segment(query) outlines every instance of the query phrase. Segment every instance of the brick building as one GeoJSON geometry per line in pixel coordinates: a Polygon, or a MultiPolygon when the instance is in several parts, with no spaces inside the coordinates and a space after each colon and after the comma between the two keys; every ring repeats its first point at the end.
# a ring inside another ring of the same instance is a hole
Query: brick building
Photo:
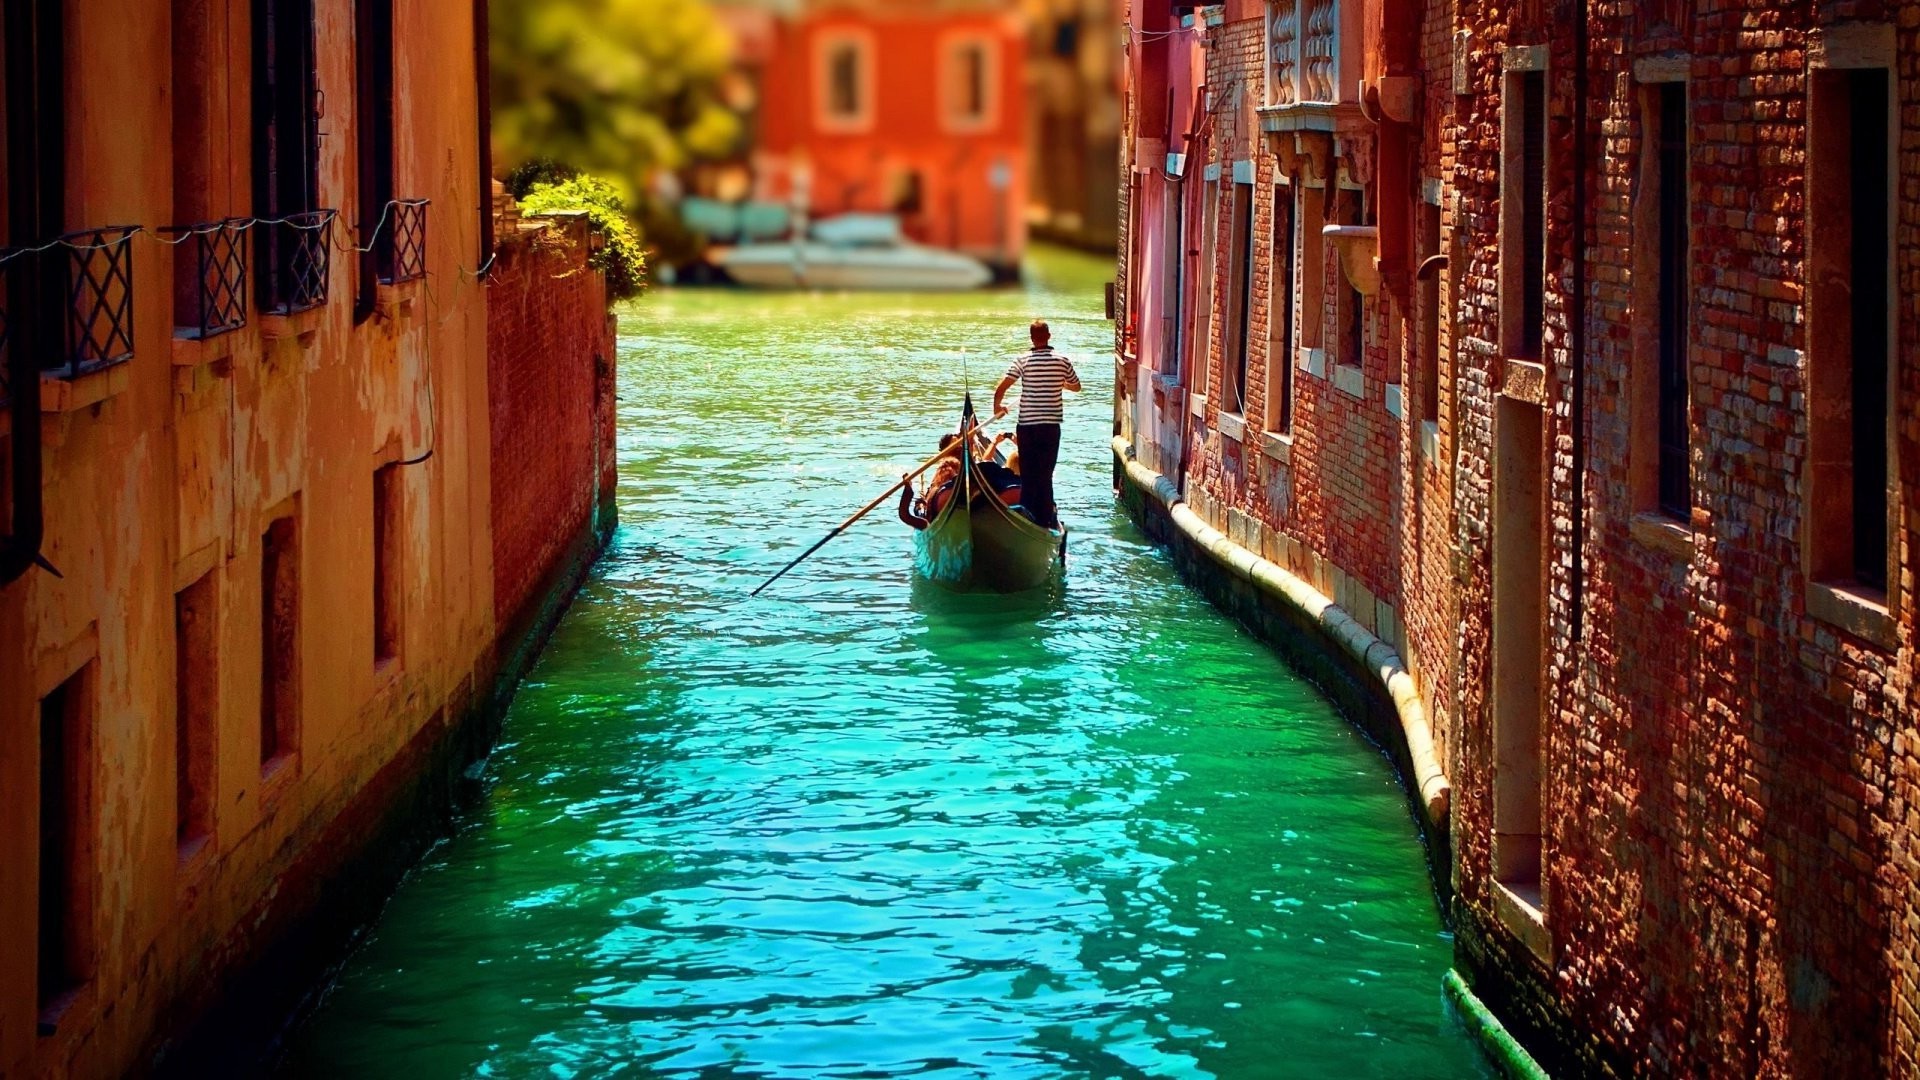
{"type": "Polygon", "coordinates": [[[591,239],[571,222],[506,223],[497,247],[483,151],[484,22],[471,0],[18,0],[0,19],[5,127],[0,239],[0,843],[0,1076],[240,1072],[437,825],[466,765],[486,744],[527,650],[611,525],[611,346],[604,283],[585,268],[591,239]]]}
{"type": "Polygon", "coordinates": [[[1130,10],[1115,450],[1122,497],[1219,599],[1316,666],[1408,771],[1456,927],[1459,981],[1555,1072],[1863,1075],[1920,1071],[1920,730],[1913,589],[1920,546],[1920,253],[1920,10],[1908,3],[1712,4],[1675,0],[1529,2],[1497,7],[1373,0],[1243,0],[1191,8],[1135,0],[1130,10]]]}

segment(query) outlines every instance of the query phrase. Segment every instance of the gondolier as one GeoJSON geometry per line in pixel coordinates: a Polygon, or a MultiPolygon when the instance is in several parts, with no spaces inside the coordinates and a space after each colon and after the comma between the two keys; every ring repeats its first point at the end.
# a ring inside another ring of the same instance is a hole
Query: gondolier
{"type": "Polygon", "coordinates": [[[1081,391],[1081,383],[1069,358],[1051,349],[1049,324],[1036,318],[1030,326],[1031,349],[1015,359],[994,392],[994,418],[1006,415],[1004,397],[1017,382],[1021,387],[1016,439],[1021,467],[1022,505],[1038,524],[1052,529],[1058,525],[1053,489],[1053,476],[1059,453],[1063,412],[1063,391],[1081,391]]]}

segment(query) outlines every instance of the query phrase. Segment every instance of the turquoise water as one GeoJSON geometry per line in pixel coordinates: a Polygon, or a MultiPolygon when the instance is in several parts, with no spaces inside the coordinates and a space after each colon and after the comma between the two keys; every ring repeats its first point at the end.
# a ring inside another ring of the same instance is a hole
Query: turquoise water
{"type": "Polygon", "coordinates": [[[1110,488],[1111,330],[1100,314],[1101,262],[1056,254],[1039,257],[1025,290],[954,297],[801,297],[694,291],[658,293],[621,315],[620,533],[512,705],[483,800],[410,876],[310,1021],[290,1037],[285,1071],[312,1076],[1198,1077],[1483,1075],[1483,1064],[1441,997],[1452,945],[1437,917],[1413,820],[1387,765],[1314,690],[1178,581],[1167,559],[1117,512],[1110,488]],[[982,398],[1036,314],[1053,319],[1058,345],[1078,357],[1086,393],[1071,403],[1058,481],[1061,514],[1073,530],[1065,583],[1023,598],[955,596],[912,578],[910,537],[885,506],[753,601],[750,588],[924,456],[954,417],[963,380],[982,398]]]}

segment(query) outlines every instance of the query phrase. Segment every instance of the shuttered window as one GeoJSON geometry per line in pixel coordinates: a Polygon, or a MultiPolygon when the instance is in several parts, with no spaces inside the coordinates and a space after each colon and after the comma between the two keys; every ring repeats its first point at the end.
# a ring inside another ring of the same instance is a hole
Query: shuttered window
{"type": "Polygon", "coordinates": [[[1658,501],[1661,511],[1686,522],[1691,518],[1689,390],[1688,357],[1689,323],[1688,146],[1687,85],[1679,82],[1659,86],[1658,143],[1658,468],[1658,501]]]}

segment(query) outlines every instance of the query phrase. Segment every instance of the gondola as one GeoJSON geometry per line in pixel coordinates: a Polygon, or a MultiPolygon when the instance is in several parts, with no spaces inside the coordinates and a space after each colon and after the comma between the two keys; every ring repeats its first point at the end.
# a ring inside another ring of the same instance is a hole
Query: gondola
{"type": "MultiPolygon", "coordinates": [[[[971,438],[960,440],[963,465],[956,492],[926,528],[915,533],[916,569],[928,579],[957,591],[1019,592],[1042,586],[1065,560],[1067,528],[1051,530],[1037,524],[1018,509],[1004,504],[975,460],[971,438]]],[[[963,415],[962,431],[970,430],[975,424],[970,401],[963,415]]]]}

